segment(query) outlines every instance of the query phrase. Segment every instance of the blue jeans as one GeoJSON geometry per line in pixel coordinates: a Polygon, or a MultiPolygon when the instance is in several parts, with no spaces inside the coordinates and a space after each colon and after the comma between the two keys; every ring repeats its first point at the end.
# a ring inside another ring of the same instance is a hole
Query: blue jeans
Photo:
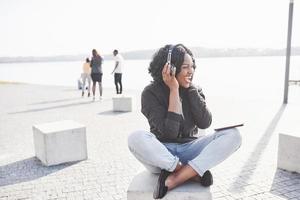
{"type": "Polygon", "coordinates": [[[239,132],[236,128],[229,129],[212,133],[201,137],[190,142],[181,144],[179,143],[161,143],[151,132],[143,131],[136,131],[130,134],[128,138],[128,147],[135,157],[152,173],[159,173],[162,168],[170,172],[174,171],[179,161],[183,164],[188,164],[201,176],[208,170],[222,162],[238,149],[241,144],[241,136],[239,132]]]}

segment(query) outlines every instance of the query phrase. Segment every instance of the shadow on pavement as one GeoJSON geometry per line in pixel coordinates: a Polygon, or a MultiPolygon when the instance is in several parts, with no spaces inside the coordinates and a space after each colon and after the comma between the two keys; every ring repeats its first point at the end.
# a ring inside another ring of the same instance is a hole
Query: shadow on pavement
{"type": "Polygon", "coordinates": [[[282,104],[277,112],[269,124],[265,132],[258,141],[259,141],[255,147],[253,152],[251,154],[248,159],[245,163],[241,168],[241,170],[236,178],[236,179],[229,188],[229,191],[243,192],[245,190],[244,187],[249,184],[247,184],[254,172],[256,168],[261,156],[264,152],[269,143],[270,140],[275,130],[277,125],[281,118],[286,107],[286,104],[282,104]],[[240,184],[243,183],[245,184],[240,184]]]}
{"type": "Polygon", "coordinates": [[[63,89],[60,91],[68,92],[72,92],[77,91],[81,92],[81,89],[75,88],[66,88],[68,89],[63,89]]]}
{"type": "Polygon", "coordinates": [[[100,115],[105,115],[112,116],[126,114],[131,112],[115,112],[111,110],[108,111],[104,111],[97,114],[100,115]]]}
{"type": "Polygon", "coordinates": [[[77,99],[77,100],[81,98],[82,97],[77,96],[79,97],[71,98],[60,99],[48,101],[44,101],[28,104],[31,105],[36,105],[43,104],[56,103],[75,100],[77,99]]]}
{"type": "Polygon", "coordinates": [[[37,179],[48,175],[49,174],[54,173],[58,171],[78,163],[78,161],[76,162],[72,162],[54,166],[47,167],[42,165],[42,164],[36,157],[32,157],[26,159],[9,164],[8,165],[0,166],[0,186],[4,186],[9,185],[25,182],[37,179]]]}
{"type": "Polygon", "coordinates": [[[26,110],[22,111],[14,112],[10,112],[7,114],[20,114],[25,113],[36,112],[48,110],[63,108],[75,106],[79,106],[82,105],[96,103],[92,101],[88,101],[89,102],[70,103],[72,104],[59,105],[50,107],[39,108],[26,110]]]}
{"type": "Polygon", "coordinates": [[[279,196],[283,198],[290,198],[288,199],[295,198],[299,198],[300,180],[300,174],[296,173],[289,172],[281,169],[277,169],[274,176],[272,186],[270,190],[270,193],[279,196]],[[293,192],[297,190],[297,193],[293,192]],[[287,191],[287,187],[288,189],[290,191],[287,191]]]}

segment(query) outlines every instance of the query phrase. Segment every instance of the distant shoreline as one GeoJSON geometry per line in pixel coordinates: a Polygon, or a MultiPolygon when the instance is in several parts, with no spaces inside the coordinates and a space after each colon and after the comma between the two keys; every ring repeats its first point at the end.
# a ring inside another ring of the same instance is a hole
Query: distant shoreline
{"type": "MultiPolygon", "coordinates": [[[[263,56],[261,57],[270,56],[285,56],[286,52],[286,48],[280,49],[261,49],[249,48],[221,49],[217,49],[198,47],[190,47],[196,59],[197,58],[208,58],[231,57],[258,57],[263,56]]],[[[80,61],[84,61],[87,56],[86,54],[80,54],[76,55],[71,55],[49,56],[42,56],[40,57],[30,56],[6,57],[0,57],[0,63],[25,63],[48,62],[65,62],[80,61]]],[[[130,60],[151,60],[152,56],[157,50],[152,49],[150,50],[142,50],[126,52],[121,53],[125,59],[130,60]]],[[[291,52],[291,56],[296,56],[300,55],[300,47],[292,47],[291,52]]],[[[113,58],[111,54],[107,55],[104,55],[104,60],[112,60],[113,58]]]]}
{"type": "MultiPolygon", "coordinates": [[[[70,62],[83,61],[84,59],[65,60],[54,60],[48,59],[50,60],[25,60],[7,61],[0,61],[0,64],[8,64],[25,63],[38,63],[55,62],[70,62]]],[[[195,57],[198,58],[222,58],[239,57],[281,57],[286,55],[242,55],[240,56],[217,56],[195,57]]],[[[125,56],[125,59],[130,60],[150,60],[150,58],[126,58],[125,56]]],[[[300,54],[298,55],[290,55],[293,56],[300,56],[300,54]]],[[[104,59],[107,60],[113,60],[111,59],[104,59]]]]}
{"type": "Polygon", "coordinates": [[[0,85],[3,84],[25,84],[27,83],[18,82],[10,81],[6,81],[0,80],[0,85]]]}

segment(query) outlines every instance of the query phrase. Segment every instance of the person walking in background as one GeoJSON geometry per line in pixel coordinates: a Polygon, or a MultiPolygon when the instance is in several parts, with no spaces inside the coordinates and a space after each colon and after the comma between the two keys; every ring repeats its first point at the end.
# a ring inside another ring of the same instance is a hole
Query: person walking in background
{"type": "Polygon", "coordinates": [[[141,97],[141,111],[148,120],[150,127],[150,131],[142,130],[131,133],[128,138],[128,146],[133,155],[152,173],[160,173],[153,195],[154,199],[163,198],[168,191],[180,185],[190,179],[198,182],[202,185],[207,187],[213,184],[213,178],[210,169],[223,161],[227,158],[239,148],[241,144],[241,136],[237,128],[233,128],[219,131],[199,137],[197,137],[198,128],[205,129],[211,125],[212,121],[212,115],[207,106],[205,98],[202,89],[192,83],[194,72],[196,68],[195,60],[191,51],[181,44],[177,45],[166,45],[160,49],[155,53],[148,69],[153,79],[153,80],[143,91],[141,97]]]}
{"type": "Polygon", "coordinates": [[[116,89],[116,93],[118,94],[122,94],[122,71],[124,59],[123,58],[118,52],[118,50],[114,50],[113,52],[115,63],[115,67],[113,71],[112,70],[112,75],[114,72],[114,80],[116,89]]]}
{"type": "Polygon", "coordinates": [[[95,93],[96,87],[96,83],[97,81],[99,85],[100,101],[102,98],[102,74],[103,76],[102,65],[103,59],[98,53],[95,48],[94,50],[93,48],[92,52],[91,69],[91,76],[93,83],[92,89],[93,95],[93,100],[95,100],[95,93]]]}
{"type": "Polygon", "coordinates": [[[85,84],[87,79],[88,83],[88,97],[90,97],[90,93],[91,79],[91,67],[89,58],[86,58],[86,62],[83,65],[83,74],[82,72],[81,77],[83,82],[82,89],[82,97],[84,96],[84,92],[86,87],[85,84]]]}

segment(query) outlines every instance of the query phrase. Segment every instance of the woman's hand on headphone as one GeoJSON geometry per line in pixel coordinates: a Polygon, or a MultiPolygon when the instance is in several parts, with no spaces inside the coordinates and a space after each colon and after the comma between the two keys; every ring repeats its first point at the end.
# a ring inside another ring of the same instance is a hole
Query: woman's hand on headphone
{"type": "Polygon", "coordinates": [[[164,66],[163,70],[162,71],[162,75],[164,83],[171,89],[169,90],[175,90],[177,89],[178,91],[179,86],[178,82],[175,76],[176,72],[176,67],[171,73],[171,65],[167,62],[164,66]]]}

